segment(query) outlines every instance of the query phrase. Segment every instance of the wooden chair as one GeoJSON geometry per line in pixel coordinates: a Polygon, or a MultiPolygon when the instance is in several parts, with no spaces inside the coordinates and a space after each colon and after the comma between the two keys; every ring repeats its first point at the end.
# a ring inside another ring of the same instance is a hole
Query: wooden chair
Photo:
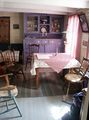
{"type": "Polygon", "coordinates": [[[19,51],[9,50],[7,50],[1,53],[3,55],[1,55],[3,59],[3,61],[5,64],[3,67],[3,68],[6,74],[7,73],[13,73],[13,75],[14,77],[18,75],[16,74],[22,74],[25,81],[25,76],[23,70],[23,65],[19,63],[19,51]]]}
{"type": "Polygon", "coordinates": [[[81,65],[79,69],[75,69],[75,71],[72,70],[72,72],[68,73],[65,75],[65,79],[68,83],[68,86],[66,96],[70,95],[69,94],[70,86],[72,83],[81,83],[82,85],[83,79],[86,73],[89,68],[89,59],[87,59],[83,57],[83,59],[81,65]]]}
{"type": "Polygon", "coordinates": [[[4,87],[0,87],[0,105],[1,103],[0,108],[2,104],[2,103],[6,103],[4,104],[6,105],[1,107],[6,107],[7,109],[3,110],[5,111],[0,112],[0,115],[10,111],[16,108],[17,109],[20,116],[22,116],[21,112],[18,105],[16,99],[17,94],[18,96],[18,91],[16,87],[17,86],[11,85],[9,83],[9,76],[10,76],[14,75],[12,73],[10,74],[6,74],[0,75],[0,81],[1,79],[1,78],[6,81],[6,85],[4,87]],[[12,103],[13,100],[13,105],[12,103]],[[4,78],[6,79],[3,79],[4,78]]]}
{"type": "Polygon", "coordinates": [[[39,53],[40,44],[29,44],[29,55],[27,57],[26,61],[26,65],[25,70],[26,70],[28,62],[32,63],[31,62],[33,55],[33,53],[39,53]]]}
{"type": "Polygon", "coordinates": [[[19,62],[19,51],[17,51],[13,52],[15,51],[9,50],[4,50],[6,51],[1,52],[3,51],[0,51],[0,60],[2,60],[2,63],[5,65],[7,65],[7,67],[12,65],[16,62],[19,62]],[[15,55],[15,52],[16,52],[17,55],[15,55]]]}

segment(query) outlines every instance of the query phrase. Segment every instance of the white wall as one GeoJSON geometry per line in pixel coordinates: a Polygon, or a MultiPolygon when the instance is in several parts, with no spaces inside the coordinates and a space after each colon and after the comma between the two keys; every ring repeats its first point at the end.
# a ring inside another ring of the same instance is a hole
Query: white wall
{"type": "Polygon", "coordinates": [[[23,14],[19,13],[14,13],[4,12],[0,12],[0,16],[2,17],[3,16],[10,17],[10,43],[22,43],[23,41],[23,14]],[[13,29],[13,24],[19,24],[19,29],[13,29]]]}
{"type": "MultiPolygon", "coordinates": [[[[81,42],[82,40],[81,45],[81,54],[80,52],[81,59],[81,61],[83,57],[86,57],[87,51],[87,47],[89,46],[84,46],[83,43],[85,40],[88,44],[89,34],[89,33],[86,33],[82,32],[82,38],[81,42]]],[[[77,11],[79,12],[77,13],[85,13],[88,25],[89,28],[89,9],[81,9],[77,11]]]]}

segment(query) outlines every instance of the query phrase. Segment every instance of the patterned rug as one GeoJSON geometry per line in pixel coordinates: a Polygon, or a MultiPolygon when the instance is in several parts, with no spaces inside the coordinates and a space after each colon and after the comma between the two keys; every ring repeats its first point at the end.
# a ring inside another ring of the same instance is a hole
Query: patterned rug
{"type": "Polygon", "coordinates": [[[60,95],[64,94],[63,87],[62,89],[63,84],[62,79],[61,81],[59,75],[55,74],[57,73],[41,73],[39,76],[39,87],[40,88],[36,89],[36,84],[35,77],[32,76],[27,74],[26,73],[27,78],[26,76],[26,81],[23,81],[23,80],[20,75],[18,78],[19,78],[18,81],[16,81],[15,85],[16,83],[17,87],[19,92],[18,97],[36,97],[47,96],[51,96],[60,95]]]}
{"type": "MultiPolygon", "coordinates": [[[[31,76],[29,72],[27,72],[25,73],[26,79],[24,82],[23,77],[20,73],[15,79],[11,79],[10,82],[12,84],[16,85],[18,89],[18,96],[16,97],[35,97],[50,96],[64,95],[66,94],[67,84],[65,87],[64,84],[64,80],[62,76],[60,75],[62,74],[58,74],[53,72],[46,72],[48,71],[40,73],[39,74],[39,86],[37,90],[36,87],[36,81],[34,76],[31,76]],[[64,90],[63,87],[63,85],[64,86],[64,90]]],[[[71,85],[70,93],[73,94],[77,92],[80,92],[81,90],[79,85],[73,86],[75,85],[71,85]]],[[[1,87],[5,85],[5,81],[3,80],[4,79],[0,80],[0,85],[1,87]]]]}
{"type": "MultiPolygon", "coordinates": [[[[63,89],[64,81],[60,74],[59,74],[52,72],[42,72],[44,73],[40,73],[39,76],[39,87],[40,88],[36,89],[36,84],[35,77],[30,75],[30,73],[25,73],[26,77],[26,79],[24,82],[22,77],[23,76],[19,75],[17,80],[14,81],[14,83],[17,87],[19,92],[18,95],[18,97],[36,97],[49,96],[64,95],[66,94],[66,90],[67,86],[65,86],[65,89],[63,89]]],[[[75,93],[76,91],[76,89],[74,91],[74,88],[79,88],[78,89],[77,91],[80,91],[79,86],[75,87],[74,85],[72,86],[71,87],[71,94],[75,93]]]]}

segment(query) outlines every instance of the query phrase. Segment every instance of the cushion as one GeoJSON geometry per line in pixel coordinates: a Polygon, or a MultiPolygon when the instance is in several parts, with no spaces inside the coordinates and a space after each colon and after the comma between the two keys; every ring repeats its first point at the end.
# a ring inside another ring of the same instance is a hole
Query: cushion
{"type": "Polygon", "coordinates": [[[71,82],[79,82],[81,80],[82,76],[77,74],[71,74],[69,73],[65,75],[65,79],[71,82]]]}
{"type": "MultiPolygon", "coordinates": [[[[10,88],[11,87],[16,87],[13,89],[9,91],[11,91],[11,95],[14,96],[16,96],[18,94],[18,90],[17,90],[16,86],[12,85],[7,86],[10,88]]],[[[0,97],[8,97],[9,96],[8,91],[9,90],[0,90],[0,97]]],[[[5,88],[4,86],[3,88],[5,88]]]]}

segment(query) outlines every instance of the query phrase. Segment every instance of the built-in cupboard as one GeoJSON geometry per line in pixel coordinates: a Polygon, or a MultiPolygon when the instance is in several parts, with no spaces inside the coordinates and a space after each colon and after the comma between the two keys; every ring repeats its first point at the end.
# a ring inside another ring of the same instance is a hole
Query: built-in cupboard
{"type": "Polygon", "coordinates": [[[64,28],[64,16],[62,15],[56,15],[40,14],[30,14],[26,13],[25,15],[24,13],[24,43],[23,41],[24,49],[24,62],[25,62],[27,57],[29,53],[29,44],[35,44],[33,43],[40,44],[40,50],[41,54],[42,52],[46,52],[50,53],[52,52],[56,52],[57,47],[59,51],[60,52],[64,52],[64,42],[62,38],[62,32],[64,28]]]}

